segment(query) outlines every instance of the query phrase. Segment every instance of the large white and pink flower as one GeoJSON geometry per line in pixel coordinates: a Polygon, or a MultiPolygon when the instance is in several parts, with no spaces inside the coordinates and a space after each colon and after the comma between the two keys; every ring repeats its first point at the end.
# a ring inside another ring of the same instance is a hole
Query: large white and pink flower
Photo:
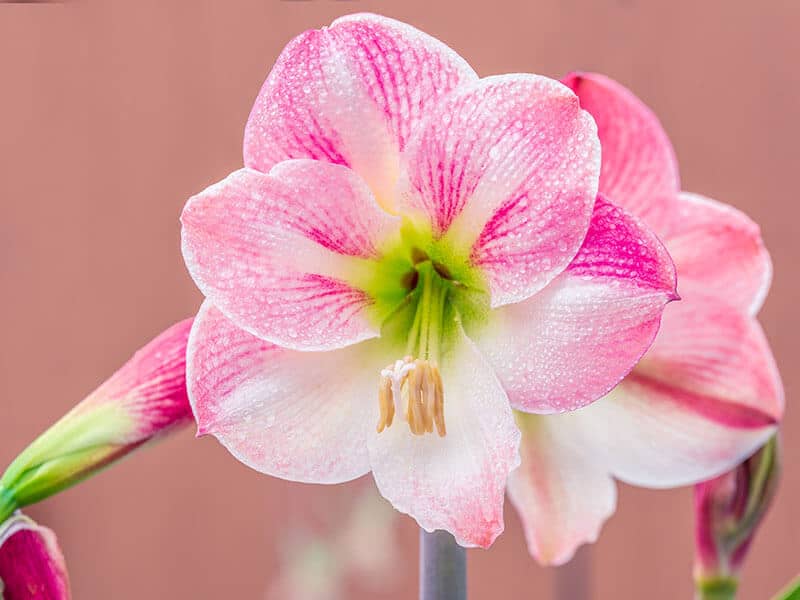
{"type": "Polygon", "coordinates": [[[189,272],[206,297],[189,338],[187,369],[189,395],[200,433],[213,433],[240,461],[264,473],[301,482],[338,483],[372,472],[382,495],[428,530],[448,529],[463,546],[489,546],[503,528],[503,499],[508,473],[519,465],[520,434],[511,409],[550,414],[585,406],[613,388],[643,355],[655,336],[664,306],[676,297],[674,265],[659,240],[637,220],[598,195],[600,145],[594,120],[579,105],[578,97],[564,84],[532,74],[481,78],[450,48],[409,26],[374,15],[354,15],[299,36],[285,48],[259,94],[245,130],[244,167],[189,200],[182,215],[182,249],[189,272]]]}
{"type": "Polygon", "coordinates": [[[609,395],[587,407],[568,414],[547,417],[519,414],[522,464],[509,478],[509,496],[522,517],[531,554],[543,563],[560,564],[569,560],[579,544],[595,540],[604,521],[615,511],[616,479],[639,486],[662,488],[693,484],[733,468],[768,440],[783,413],[783,389],[769,346],[755,317],[768,291],[772,267],[757,225],[735,208],[700,196],[681,192],[673,149],[656,116],[628,90],[604,76],[584,73],[568,75],[565,81],[596,120],[603,152],[599,191],[646,222],[664,242],[676,264],[681,301],[668,307],[655,343],[631,374],[609,395]]]}

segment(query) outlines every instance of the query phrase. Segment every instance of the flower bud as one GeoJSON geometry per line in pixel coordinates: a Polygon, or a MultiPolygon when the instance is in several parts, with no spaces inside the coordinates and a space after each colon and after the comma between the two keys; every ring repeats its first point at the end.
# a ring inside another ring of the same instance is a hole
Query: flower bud
{"type": "Polygon", "coordinates": [[[186,347],[192,319],[187,319],[169,328],[136,353],[126,364],[25,449],[10,465],[0,480],[0,524],[16,509],[39,501],[84,479],[148,441],[190,421],[192,417],[185,384],[186,347]]]}
{"type": "Polygon", "coordinates": [[[0,597],[4,600],[27,600],[31,598],[45,598],[51,600],[69,600],[70,594],[68,577],[65,562],[55,536],[51,530],[40,526],[26,516],[18,513],[0,525],[0,597]]]}
{"type": "Polygon", "coordinates": [[[696,525],[695,532],[696,557],[695,564],[695,581],[700,598],[732,598],[737,587],[738,575],[756,531],[768,509],[776,489],[779,475],[778,443],[774,436],[767,444],[733,470],[713,479],[696,485],[694,489],[696,525]]]}

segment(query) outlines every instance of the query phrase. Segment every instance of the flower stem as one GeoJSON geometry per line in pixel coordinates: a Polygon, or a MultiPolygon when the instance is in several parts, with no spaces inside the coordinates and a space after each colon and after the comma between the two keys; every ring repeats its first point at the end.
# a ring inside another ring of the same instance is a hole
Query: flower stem
{"type": "Polygon", "coordinates": [[[449,533],[440,530],[432,533],[428,533],[421,529],[420,534],[420,600],[466,600],[466,552],[464,548],[458,545],[453,537],[449,533]]]}
{"type": "Polygon", "coordinates": [[[17,507],[15,500],[9,490],[0,485],[0,525],[11,516],[17,507]]]}
{"type": "Polygon", "coordinates": [[[580,547],[573,558],[564,565],[554,569],[554,600],[573,600],[577,599],[588,600],[592,597],[591,584],[591,548],[585,545],[580,547]]]}
{"type": "Polygon", "coordinates": [[[736,578],[721,576],[717,577],[699,579],[696,584],[696,600],[735,600],[738,585],[736,578]]]}

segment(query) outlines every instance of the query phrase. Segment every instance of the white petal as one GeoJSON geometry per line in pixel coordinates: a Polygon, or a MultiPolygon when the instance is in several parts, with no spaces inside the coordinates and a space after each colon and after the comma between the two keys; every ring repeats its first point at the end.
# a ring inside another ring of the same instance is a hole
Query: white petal
{"type": "Polygon", "coordinates": [[[544,565],[561,565],[570,560],[580,545],[596,541],[603,524],[614,512],[616,504],[616,487],[607,470],[562,415],[534,415],[519,413],[518,420],[522,434],[520,467],[510,474],[508,485],[509,497],[520,515],[531,555],[544,565]]]}
{"type": "Polygon", "coordinates": [[[504,392],[491,369],[471,342],[463,334],[454,349],[443,357],[444,407],[447,435],[441,438],[435,433],[419,436],[413,435],[406,424],[398,421],[381,433],[372,433],[369,438],[370,461],[379,490],[397,509],[414,517],[422,528],[428,531],[442,529],[451,532],[462,546],[488,547],[503,530],[503,498],[508,472],[519,464],[518,448],[520,435],[504,392]]]}
{"type": "Polygon", "coordinates": [[[207,301],[196,318],[187,349],[187,379],[190,401],[201,433],[212,433],[241,462],[259,471],[289,480],[317,483],[337,483],[357,478],[370,470],[365,434],[376,425],[378,370],[387,363],[379,358],[378,341],[367,342],[340,350],[327,352],[298,352],[272,345],[238,328],[207,301]]]}

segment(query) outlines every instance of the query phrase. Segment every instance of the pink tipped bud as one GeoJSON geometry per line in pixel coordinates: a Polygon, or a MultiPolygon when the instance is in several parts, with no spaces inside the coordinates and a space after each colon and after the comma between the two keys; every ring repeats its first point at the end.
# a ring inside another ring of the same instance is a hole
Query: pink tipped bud
{"type": "Polygon", "coordinates": [[[695,580],[701,598],[728,597],[710,593],[714,590],[730,589],[735,590],[740,570],[756,531],[767,511],[776,490],[779,474],[778,447],[777,439],[773,437],[766,445],[734,469],[714,479],[696,485],[694,489],[696,525],[695,534],[696,549],[695,580]]]}
{"type": "Polygon", "coordinates": [[[14,460],[0,480],[0,523],[15,509],[36,502],[80,481],[146,442],[193,420],[185,383],[186,349],[192,319],[187,319],[172,326],[136,353],[124,366],[38,438],[14,460]]]}
{"type": "Polygon", "coordinates": [[[104,406],[120,407],[129,419],[131,427],[127,429],[121,428],[111,433],[115,436],[113,442],[120,444],[138,444],[177,426],[185,424],[192,420],[192,412],[188,400],[186,385],[186,347],[193,319],[189,318],[171,326],[134,354],[132,358],[89,396],[73,409],[72,413],[82,413],[100,409],[104,406]]]}
{"type": "Polygon", "coordinates": [[[70,594],[68,577],[65,562],[55,536],[51,530],[40,526],[30,519],[21,514],[17,514],[0,526],[0,598],[7,600],[27,600],[31,598],[40,598],[52,600],[69,600],[70,594]]]}

